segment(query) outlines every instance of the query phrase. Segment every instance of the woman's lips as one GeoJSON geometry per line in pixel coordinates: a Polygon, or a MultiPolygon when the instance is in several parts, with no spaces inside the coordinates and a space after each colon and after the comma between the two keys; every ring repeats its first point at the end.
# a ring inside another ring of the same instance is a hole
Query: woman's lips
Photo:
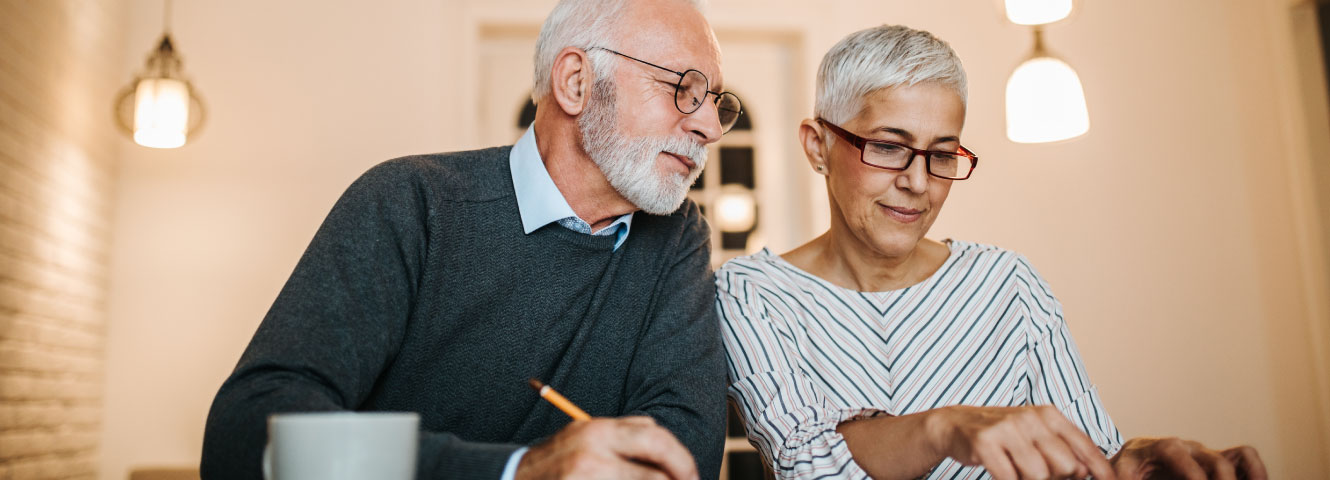
{"type": "Polygon", "coordinates": [[[900,207],[896,207],[880,204],[878,204],[888,216],[902,223],[910,223],[918,220],[922,216],[923,210],[900,207]]]}

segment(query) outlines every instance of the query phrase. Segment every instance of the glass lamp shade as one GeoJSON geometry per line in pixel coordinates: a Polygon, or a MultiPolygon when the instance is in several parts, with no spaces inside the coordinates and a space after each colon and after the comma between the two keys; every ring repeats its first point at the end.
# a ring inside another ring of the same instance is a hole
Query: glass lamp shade
{"type": "Polygon", "coordinates": [[[756,220],[756,206],[755,199],[751,191],[741,187],[739,188],[723,188],[722,193],[715,199],[716,225],[722,232],[746,232],[752,229],[756,220]]]}
{"type": "Polygon", "coordinates": [[[1073,8],[1073,0],[1004,0],[1007,17],[1011,22],[1022,25],[1041,25],[1055,22],[1068,17],[1073,8]]]}
{"type": "Polygon", "coordinates": [[[1082,85],[1076,72],[1066,63],[1053,57],[1042,56],[1030,59],[1020,65],[1011,75],[1007,83],[1006,96],[1007,135],[1010,140],[1020,143],[1038,143],[1051,142],[1073,138],[1085,134],[1089,128],[1089,118],[1082,85]]]}
{"type": "Polygon", "coordinates": [[[136,143],[147,147],[158,148],[176,148],[185,145],[189,122],[190,91],[184,81],[168,78],[149,78],[139,81],[135,91],[135,101],[133,137],[136,143]]]}

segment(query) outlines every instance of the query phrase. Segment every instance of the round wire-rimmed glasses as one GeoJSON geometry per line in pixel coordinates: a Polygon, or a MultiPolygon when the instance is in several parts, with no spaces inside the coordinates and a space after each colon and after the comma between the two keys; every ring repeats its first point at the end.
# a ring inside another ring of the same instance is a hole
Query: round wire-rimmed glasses
{"type": "Polygon", "coordinates": [[[853,145],[861,151],[860,161],[869,166],[886,170],[901,171],[908,169],[915,157],[922,155],[925,159],[928,173],[933,176],[951,180],[963,180],[968,178],[977,166],[978,156],[963,146],[958,146],[958,152],[919,149],[897,142],[861,137],[819,117],[817,121],[853,145]]]}
{"type": "Polygon", "coordinates": [[[708,94],[713,95],[723,133],[728,132],[736,123],[742,112],[741,103],[737,95],[730,92],[719,92],[709,91],[709,79],[698,70],[692,69],[680,72],[645,61],[605,47],[589,47],[586,51],[601,50],[677,75],[679,79],[675,85],[675,103],[677,110],[686,115],[691,114],[700,109],[708,94]]]}

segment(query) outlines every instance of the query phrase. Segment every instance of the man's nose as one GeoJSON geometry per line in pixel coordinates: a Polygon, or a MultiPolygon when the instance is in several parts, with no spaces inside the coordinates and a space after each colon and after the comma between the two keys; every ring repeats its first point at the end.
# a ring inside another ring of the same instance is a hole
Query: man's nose
{"type": "Polygon", "coordinates": [[[687,114],[684,123],[685,130],[691,135],[695,136],[700,143],[707,144],[714,143],[720,139],[724,131],[720,123],[717,103],[712,101],[712,94],[708,93],[703,96],[702,105],[691,114],[687,114]]]}

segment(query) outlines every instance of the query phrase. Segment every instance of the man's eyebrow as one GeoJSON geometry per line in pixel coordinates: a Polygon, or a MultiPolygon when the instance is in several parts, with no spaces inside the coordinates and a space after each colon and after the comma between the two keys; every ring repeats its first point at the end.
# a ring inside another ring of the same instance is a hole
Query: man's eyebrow
{"type": "MultiPolygon", "coordinates": [[[[870,133],[883,132],[895,135],[904,139],[908,142],[912,142],[915,140],[915,136],[907,130],[893,127],[880,127],[874,130],[870,133]]],[[[954,142],[959,140],[959,138],[955,136],[945,136],[934,139],[932,143],[937,143],[954,142]]]]}

